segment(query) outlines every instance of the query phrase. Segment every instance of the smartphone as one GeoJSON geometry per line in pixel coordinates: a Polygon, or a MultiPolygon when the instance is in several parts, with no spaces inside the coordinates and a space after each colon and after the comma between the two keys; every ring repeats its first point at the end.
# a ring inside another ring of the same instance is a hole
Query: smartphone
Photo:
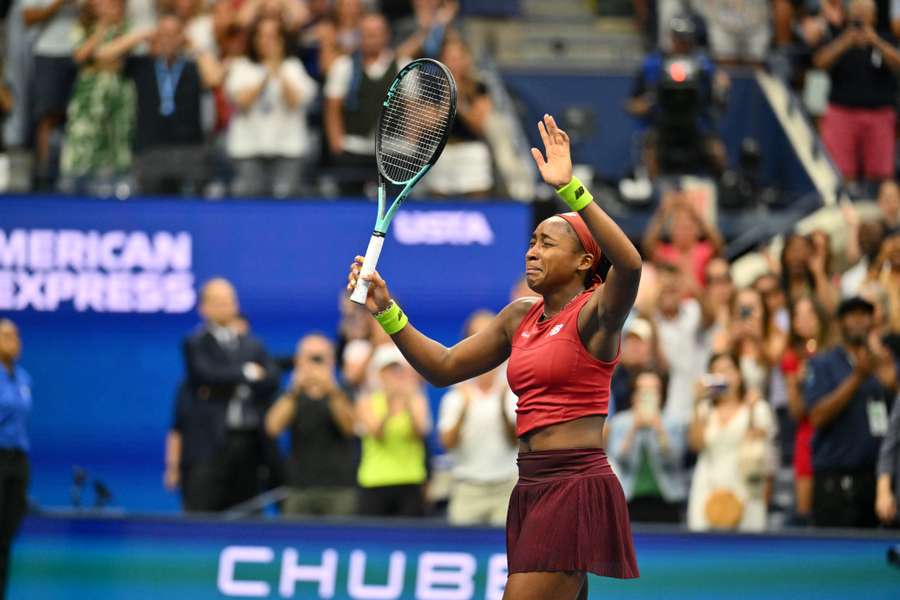
{"type": "Polygon", "coordinates": [[[636,410],[642,414],[646,418],[651,418],[659,414],[661,401],[659,391],[649,389],[639,391],[636,398],[636,410]]]}
{"type": "Polygon", "coordinates": [[[724,375],[714,374],[706,374],[701,377],[701,382],[710,397],[718,397],[725,393],[728,388],[728,380],[724,375]]]}

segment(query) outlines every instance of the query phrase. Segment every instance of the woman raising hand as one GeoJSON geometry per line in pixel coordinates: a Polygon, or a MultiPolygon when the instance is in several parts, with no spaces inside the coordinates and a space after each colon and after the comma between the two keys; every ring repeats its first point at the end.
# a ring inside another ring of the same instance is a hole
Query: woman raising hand
{"type": "MultiPolygon", "coordinates": [[[[638,577],[625,498],[603,450],[602,430],[608,410],[610,379],[618,358],[621,329],[635,299],[641,274],[641,256],[623,231],[594,201],[582,183],[572,176],[569,138],[549,114],[538,125],[545,151],[531,150],[543,178],[574,211],[544,220],[533,232],[525,257],[526,282],[539,297],[522,298],[509,304],[486,328],[448,349],[417,330],[393,298],[378,272],[372,273],[367,306],[413,367],[434,386],[444,387],[487,372],[509,358],[507,377],[518,398],[517,419],[519,481],[511,497],[507,528],[508,577],[505,600],[566,600],[587,597],[587,573],[623,578],[638,577]],[[597,272],[602,255],[612,265],[604,283],[597,272]]],[[[358,256],[350,269],[348,291],[354,289],[364,257],[358,256]]]]}

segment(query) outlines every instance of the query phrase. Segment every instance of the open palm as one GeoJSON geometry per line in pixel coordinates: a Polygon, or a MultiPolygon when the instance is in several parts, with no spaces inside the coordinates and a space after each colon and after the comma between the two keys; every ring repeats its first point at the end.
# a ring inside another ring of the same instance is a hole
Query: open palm
{"type": "Polygon", "coordinates": [[[572,177],[572,165],[569,136],[557,125],[554,118],[550,114],[545,114],[543,120],[538,123],[538,128],[544,147],[544,154],[538,148],[532,148],[532,155],[544,181],[548,184],[558,188],[568,184],[572,177]]]}

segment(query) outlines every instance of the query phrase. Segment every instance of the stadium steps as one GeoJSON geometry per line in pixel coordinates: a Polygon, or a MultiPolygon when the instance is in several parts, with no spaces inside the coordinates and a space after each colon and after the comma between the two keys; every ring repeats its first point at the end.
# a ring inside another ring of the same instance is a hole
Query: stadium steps
{"type": "Polygon", "coordinates": [[[831,160],[821,141],[815,128],[804,113],[800,101],[780,79],[762,70],[756,70],[756,78],[759,85],[801,162],[821,197],[825,207],[836,206],[843,198],[844,194],[841,175],[831,160]]]}
{"type": "MultiPolygon", "coordinates": [[[[833,256],[842,257],[846,248],[848,228],[841,206],[849,200],[839,171],[831,160],[821,141],[815,128],[802,109],[801,102],[791,91],[782,80],[762,70],[756,70],[756,78],[758,83],[822,201],[823,207],[797,220],[790,228],[802,234],[807,234],[815,230],[823,230],[830,236],[833,256]]],[[[749,284],[759,275],[771,269],[763,254],[752,252],[733,262],[732,271],[736,284],[741,285],[749,284]]],[[[862,219],[875,218],[878,213],[877,206],[870,202],[855,202],[854,206],[862,219]]],[[[768,245],[767,254],[772,257],[779,256],[783,247],[784,235],[776,235],[768,245]]]]}

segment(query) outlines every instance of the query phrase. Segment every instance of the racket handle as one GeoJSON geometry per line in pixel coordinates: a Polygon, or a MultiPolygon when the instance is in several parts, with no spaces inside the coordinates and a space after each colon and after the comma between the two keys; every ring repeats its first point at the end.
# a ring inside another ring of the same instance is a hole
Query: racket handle
{"type": "Polygon", "coordinates": [[[367,297],[370,281],[364,280],[363,277],[372,274],[376,269],[377,263],[381,253],[384,242],[384,236],[380,234],[373,234],[370,239],[358,280],[355,288],[351,296],[351,300],[358,304],[364,305],[367,297]]]}

